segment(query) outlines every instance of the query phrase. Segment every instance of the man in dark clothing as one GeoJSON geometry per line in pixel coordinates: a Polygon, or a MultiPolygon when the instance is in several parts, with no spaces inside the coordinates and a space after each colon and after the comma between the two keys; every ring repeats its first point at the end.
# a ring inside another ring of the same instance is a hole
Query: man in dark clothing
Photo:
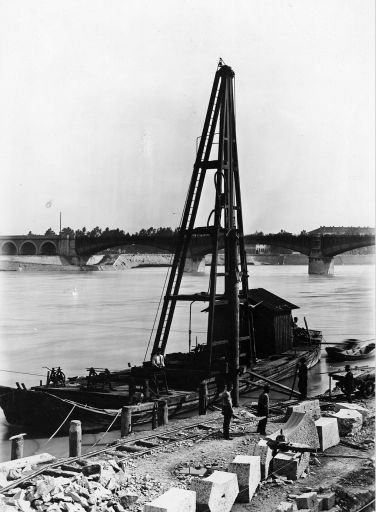
{"type": "Polygon", "coordinates": [[[350,365],[346,365],[345,367],[345,371],[347,372],[343,380],[343,389],[345,393],[348,402],[352,404],[352,400],[351,395],[354,390],[354,379],[353,374],[351,371],[350,365]]]}
{"type": "Polygon", "coordinates": [[[262,435],[266,435],[266,426],[269,414],[269,394],[270,388],[268,384],[266,384],[263,389],[265,390],[260,394],[258,401],[258,406],[257,410],[258,416],[264,417],[258,422],[257,432],[262,435]]]}
{"type": "Polygon", "coordinates": [[[223,422],[223,435],[224,439],[228,440],[232,439],[229,434],[230,425],[233,414],[233,410],[231,393],[233,386],[231,382],[224,386],[224,390],[222,394],[222,413],[224,417],[223,422]]]}
{"type": "Polygon", "coordinates": [[[307,397],[307,393],[308,375],[308,369],[306,364],[306,360],[303,356],[300,361],[298,371],[298,389],[301,395],[301,397],[304,401],[307,397]]]}

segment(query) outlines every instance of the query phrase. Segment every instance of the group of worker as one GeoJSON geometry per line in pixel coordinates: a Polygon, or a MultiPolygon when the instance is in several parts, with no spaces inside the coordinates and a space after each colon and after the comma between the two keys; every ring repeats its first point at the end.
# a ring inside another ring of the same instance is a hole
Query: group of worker
{"type": "MultiPolygon", "coordinates": [[[[229,382],[224,388],[222,395],[223,434],[223,438],[227,440],[231,440],[230,433],[230,426],[231,420],[234,415],[231,393],[233,388],[232,382],[229,382]]],[[[263,436],[266,436],[266,427],[269,415],[270,403],[269,393],[270,391],[270,385],[264,384],[262,393],[258,396],[257,415],[260,418],[258,424],[256,432],[263,436]]],[[[308,368],[306,362],[306,358],[302,357],[299,362],[297,367],[298,381],[298,388],[302,400],[307,399],[308,375],[308,368]]],[[[349,365],[345,365],[346,374],[343,381],[343,388],[348,402],[352,403],[351,395],[354,390],[354,378],[349,365]]]]}
{"type": "MultiPolygon", "coordinates": [[[[231,393],[233,388],[232,382],[230,382],[225,386],[222,396],[223,433],[223,438],[226,440],[233,440],[230,436],[230,426],[231,420],[234,415],[231,393]]],[[[268,384],[264,384],[263,391],[260,395],[258,401],[257,413],[260,418],[256,432],[266,436],[266,426],[269,414],[269,394],[270,388],[268,384]]]]}

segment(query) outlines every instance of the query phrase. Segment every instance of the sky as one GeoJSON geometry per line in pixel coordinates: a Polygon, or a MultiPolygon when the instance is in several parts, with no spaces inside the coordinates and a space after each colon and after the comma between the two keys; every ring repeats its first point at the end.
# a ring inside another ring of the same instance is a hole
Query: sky
{"type": "Polygon", "coordinates": [[[375,226],[375,108],[374,104],[375,20],[373,0],[148,0],[0,0],[0,234],[44,233],[49,228],[59,230],[59,212],[62,212],[62,225],[77,228],[119,228],[131,233],[147,227],[178,226],[193,166],[196,139],[201,133],[217,62],[220,57],[235,70],[237,135],[245,233],[312,230],[320,226],[375,226]]]}

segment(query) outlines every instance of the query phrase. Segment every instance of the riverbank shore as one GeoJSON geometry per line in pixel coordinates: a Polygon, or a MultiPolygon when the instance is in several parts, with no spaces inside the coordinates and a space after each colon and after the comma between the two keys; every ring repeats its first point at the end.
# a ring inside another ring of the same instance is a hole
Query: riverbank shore
{"type": "MultiPolygon", "coordinates": [[[[235,411],[239,418],[233,420],[231,428],[232,441],[222,440],[222,415],[216,411],[203,416],[179,420],[153,431],[162,437],[170,432],[194,425],[199,421],[211,427],[210,431],[193,440],[180,437],[172,447],[162,445],[138,456],[118,457],[112,452],[106,457],[104,452],[85,458],[84,466],[95,468],[101,473],[87,478],[81,473],[79,464],[66,462],[60,476],[58,469],[30,480],[25,484],[0,494],[0,500],[5,506],[12,505],[24,512],[24,508],[19,506],[21,494],[23,502],[29,500],[29,511],[36,509],[40,512],[77,510],[89,511],[93,505],[99,510],[110,510],[116,512],[142,512],[145,505],[172,487],[191,490],[197,477],[191,473],[209,474],[215,471],[227,471],[229,465],[237,455],[253,455],[253,447],[262,437],[256,433],[257,418],[248,418],[244,413],[252,404],[245,401],[235,411]],[[87,490],[97,481],[99,503],[87,503],[87,490]],[[50,485],[49,497],[35,495],[44,485],[50,485]],[[56,499],[50,489],[61,487],[56,499]],[[72,504],[67,509],[66,503],[72,504]]],[[[305,492],[335,493],[337,511],[354,512],[359,510],[374,498],[374,446],[373,441],[375,422],[374,399],[354,401],[359,405],[368,409],[368,415],[360,432],[342,437],[339,444],[311,457],[311,462],[299,479],[294,481],[276,476],[272,469],[267,478],[261,481],[250,503],[235,503],[231,510],[235,512],[272,512],[276,510],[280,502],[294,502],[294,497],[305,492]]],[[[270,418],[267,427],[268,437],[284,425],[283,415],[279,411],[270,418]]],[[[125,438],[136,440],[144,437],[146,432],[137,432],[125,438]]]]}
{"type": "MultiPolygon", "coordinates": [[[[143,267],[165,267],[171,265],[172,256],[168,253],[135,252],[122,254],[112,253],[104,255],[98,254],[91,257],[86,264],[81,266],[73,265],[65,258],[61,256],[28,256],[24,255],[8,256],[0,256],[0,271],[57,272],[61,271],[65,272],[96,271],[111,271],[115,270],[120,271],[143,267]]],[[[302,254],[289,254],[273,255],[247,254],[247,261],[249,265],[308,265],[308,257],[302,254]]],[[[345,253],[334,257],[334,265],[375,265],[375,255],[371,254],[357,255],[345,253]]],[[[210,266],[210,256],[205,256],[205,265],[210,266]]],[[[219,254],[219,265],[223,255],[219,254]]]]}

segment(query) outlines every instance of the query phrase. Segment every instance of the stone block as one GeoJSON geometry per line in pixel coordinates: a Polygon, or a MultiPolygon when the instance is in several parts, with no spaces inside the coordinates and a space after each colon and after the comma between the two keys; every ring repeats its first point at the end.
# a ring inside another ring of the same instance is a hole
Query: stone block
{"type": "Polygon", "coordinates": [[[178,488],[170,488],[167,492],[148,503],[144,504],[144,512],[195,512],[196,508],[196,492],[178,488]]]}
{"type": "Polygon", "coordinates": [[[197,512],[203,510],[213,512],[230,512],[231,509],[238,495],[239,491],[237,476],[237,474],[220,471],[214,471],[213,474],[206,478],[202,479],[193,479],[191,483],[191,487],[196,493],[197,512]]]}
{"type": "Polygon", "coordinates": [[[341,409],[337,412],[329,414],[329,417],[336,418],[338,423],[339,435],[341,436],[345,436],[351,433],[357,433],[361,429],[363,421],[361,413],[357,411],[345,409],[341,409]]]}
{"type": "Polygon", "coordinates": [[[286,416],[286,421],[290,417],[293,412],[299,412],[303,413],[305,412],[309,413],[314,420],[320,419],[321,415],[321,411],[319,403],[319,400],[310,400],[308,401],[304,401],[296,405],[291,406],[287,407],[286,416]]]}
{"type": "MultiPolygon", "coordinates": [[[[315,424],[311,414],[306,412],[297,412],[293,411],[286,423],[282,427],[283,432],[288,442],[295,443],[301,443],[313,448],[319,448],[320,446],[319,440],[315,424]]],[[[280,429],[267,437],[270,439],[275,440],[280,433],[280,429]]]]}
{"type": "Polygon", "coordinates": [[[323,417],[315,421],[315,424],[317,431],[320,444],[320,450],[324,451],[330,447],[338,445],[340,441],[339,435],[338,422],[336,418],[331,418],[323,417]]]}
{"type": "Polygon", "coordinates": [[[281,502],[278,506],[275,512],[293,512],[294,508],[293,509],[293,504],[290,502],[281,502]]]}
{"type": "Polygon", "coordinates": [[[332,493],[327,493],[318,495],[318,499],[321,499],[322,501],[322,510],[328,511],[329,510],[335,506],[335,493],[331,492],[332,493]]]}
{"type": "Polygon", "coordinates": [[[268,477],[270,469],[270,465],[272,460],[272,451],[267,444],[267,440],[263,439],[258,442],[258,443],[251,446],[249,455],[258,456],[260,457],[261,477],[262,481],[268,477]]]}
{"type": "Polygon", "coordinates": [[[134,493],[126,492],[122,492],[118,494],[121,505],[126,508],[130,507],[132,505],[137,502],[139,498],[138,494],[134,493]]]}
{"type": "Polygon", "coordinates": [[[337,412],[342,409],[353,410],[354,410],[361,413],[363,420],[363,422],[367,419],[369,415],[369,410],[357,404],[351,403],[346,403],[348,402],[344,403],[336,403],[335,406],[335,412],[337,412]]]}
{"type": "Polygon", "coordinates": [[[309,492],[300,495],[296,497],[296,502],[298,509],[298,510],[307,509],[312,510],[310,509],[317,510],[318,508],[318,502],[317,493],[315,492],[309,492]]]}
{"type": "Polygon", "coordinates": [[[102,468],[100,464],[89,464],[91,465],[87,465],[82,468],[82,472],[84,475],[85,476],[90,476],[96,474],[100,474],[102,470],[102,468]]]}
{"type": "Polygon", "coordinates": [[[255,456],[239,455],[228,465],[228,471],[237,475],[239,490],[237,501],[241,503],[250,503],[255,492],[261,480],[261,471],[260,456],[255,456]]]}
{"type": "Polygon", "coordinates": [[[290,480],[297,480],[309,466],[309,460],[310,454],[307,452],[299,453],[301,452],[292,452],[281,452],[276,455],[273,460],[273,473],[277,476],[281,476],[285,477],[290,480]]]}

